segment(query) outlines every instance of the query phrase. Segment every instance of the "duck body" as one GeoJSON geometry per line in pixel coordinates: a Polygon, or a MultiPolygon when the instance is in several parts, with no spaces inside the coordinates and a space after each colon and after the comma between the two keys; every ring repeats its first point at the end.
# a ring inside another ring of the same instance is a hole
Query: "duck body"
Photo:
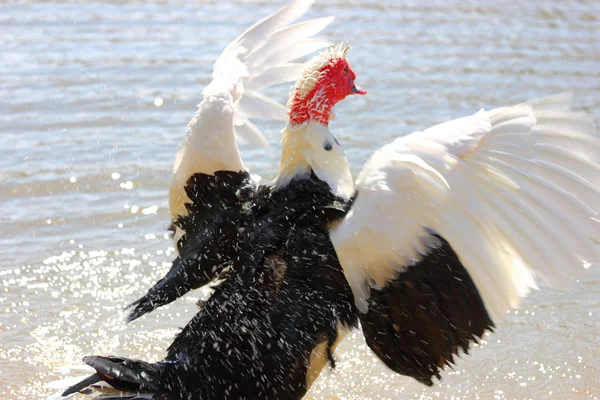
{"type": "MultiPolygon", "coordinates": [[[[110,357],[88,357],[83,360],[96,369],[100,378],[119,390],[153,392],[157,398],[174,399],[301,399],[312,382],[310,370],[315,348],[321,346],[325,348],[327,359],[333,362],[331,352],[338,339],[340,327],[349,329],[357,326],[358,317],[351,290],[346,281],[328,233],[328,224],[343,217],[348,210],[349,202],[332,194],[327,184],[313,174],[307,179],[294,179],[284,188],[260,187],[244,215],[252,217],[239,222],[237,254],[226,277],[196,315],[177,336],[169,348],[164,360],[155,364],[110,357]],[[122,376],[136,378],[120,382],[122,376]]],[[[191,193],[193,183],[202,179],[187,182],[191,193]]]]}
{"type": "Polygon", "coordinates": [[[337,338],[337,323],[355,327],[357,320],[353,298],[328,236],[327,226],[329,221],[342,217],[347,210],[346,203],[331,194],[326,184],[312,177],[291,182],[284,190],[270,190],[265,188],[255,203],[256,210],[253,223],[245,228],[238,261],[233,264],[227,280],[220,285],[201,310],[183,330],[169,348],[166,361],[178,363],[178,367],[172,370],[172,379],[185,382],[174,391],[198,398],[237,398],[294,399],[301,398],[307,390],[306,379],[312,350],[323,341],[332,346],[337,338]]]}

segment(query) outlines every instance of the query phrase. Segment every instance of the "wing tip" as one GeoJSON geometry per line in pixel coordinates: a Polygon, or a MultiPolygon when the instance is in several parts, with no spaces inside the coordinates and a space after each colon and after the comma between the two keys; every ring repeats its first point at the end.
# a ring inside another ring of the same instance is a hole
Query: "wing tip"
{"type": "Polygon", "coordinates": [[[529,100],[525,102],[519,104],[516,106],[528,106],[532,107],[534,112],[545,110],[543,111],[571,111],[572,106],[574,99],[574,91],[566,91],[550,95],[529,100]]]}

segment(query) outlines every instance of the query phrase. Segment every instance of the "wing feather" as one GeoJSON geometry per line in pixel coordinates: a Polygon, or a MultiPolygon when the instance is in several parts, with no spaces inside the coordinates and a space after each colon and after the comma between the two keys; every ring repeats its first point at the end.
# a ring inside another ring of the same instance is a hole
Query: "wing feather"
{"type": "MultiPolygon", "coordinates": [[[[527,199],[513,193],[502,190],[482,179],[481,185],[485,185],[485,191],[482,195],[486,197],[487,202],[500,212],[510,213],[510,217],[497,219],[507,233],[506,238],[511,238],[514,248],[518,242],[533,248],[537,248],[538,252],[526,253],[520,250],[520,254],[533,256],[542,255],[536,260],[528,260],[527,265],[540,265],[544,263],[552,266],[552,260],[546,257],[546,252],[540,247],[544,240],[538,240],[530,234],[523,234],[523,232],[531,233],[538,225],[541,229],[538,235],[545,236],[551,232],[555,234],[553,240],[559,239],[559,230],[568,231],[569,235],[564,236],[567,240],[572,237],[576,240],[569,240],[578,244],[580,239],[584,244],[585,240],[572,224],[567,223],[562,213],[558,216],[546,210],[544,203],[532,197],[527,199]],[[497,198],[502,198],[509,207],[499,208],[497,198]],[[518,220],[521,229],[516,225],[518,220]]],[[[588,251],[587,246],[576,246],[580,254],[588,251]]]]}
{"type": "MultiPolygon", "coordinates": [[[[332,22],[335,17],[329,17],[314,19],[288,26],[306,13],[314,0],[295,0],[250,27],[241,35],[230,43],[216,61],[213,70],[213,81],[204,90],[205,99],[224,98],[231,103],[235,117],[234,121],[255,119],[272,119],[280,121],[287,119],[286,107],[276,101],[257,92],[269,86],[299,79],[299,67],[295,64],[288,64],[293,60],[329,45],[331,42],[310,38],[320,32],[332,22]]],[[[251,142],[266,144],[266,138],[255,138],[251,142]]],[[[226,156],[236,158],[237,148],[228,152],[226,156]]],[[[260,130],[255,130],[256,135],[264,136],[260,130]]],[[[205,152],[210,153],[215,149],[207,148],[205,152]]],[[[196,172],[210,173],[213,171],[193,171],[196,172]]],[[[242,166],[241,159],[237,164],[242,166]]],[[[215,132],[209,132],[213,137],[215,132]]]]}
{"type": "MultiPolygon", "coordinates": [[[[572,92],[568,91],[548,96],[529,100],[518,105],[523,105],[531,107],[535,113],[540,113],[545,111],[558,112],[563,111],[570,112],[573,102],[574,96],[572,92]]],[[[491,110],[490,114],[503,110],[500,107],[499,109],[491,110]]]]}
{"type": "Polygon", "coordinates": [[[600,261],[600,185],[600,143],[592,116],[570,111],[572,95],[567,93],[534,100],[515,106],[485,111],[400,138],[378,150],[365,165],[357,182],[357,196],[347,217],[331,231],[331,237],[347,277],[355,293],[357,304],[364,313],[371,287],[382,288],[395,279],[400,279],[404,271],[423,257],[424,232],[432,232],[447,240],[472,278],[491,316],[499,319],[536,285],[534,277],[538,274],[552,285],[561,285],[567,277],[581,277],[585,267],[600,261]]]}
{"type": "Polygon", "coordinates": [[[238,127],[236,132],[239,136],[241,140],[253,145],[261,145],[269,149],[268,143],[265,138],[261,133],[258,127],[249,120],[245,118],[238,127]]]}
{"type": "Polygon", "coordinates": [[[290,82],[300,77],[305,67],[304,63],[286,63],[271,68],[257,76],[246,86],[248,91],[256,91],[271,86],[286,82],[290,82]]]}
{"type": "Polygon", "coordinates": [[[286,107],[268,97],[256,92],[246,92],[238,104],[239,110],[242,115],[249,119],[267,119],[279,121],[286,121],[288,117],[286,107]]]}
{"type": "Polygon", "coordinates": [[[270,60],[272,56],[279,53],[286,54],[290,47],[295,45],[317,34],[327,27],[336,17],[331,16],[329,17],[319,18],[299,23],[283,28],[272,34],[269,46],[264,45],[257,48],[249,55],[247,60],[248,64],[254,66],[269,65],[273,64],[270,60]]]}
{"type": "Polygon", "coordinates": [[[567,149],[555,145],[543,143],[536,144],[541,156],[548,160],[551,160],[560,165],[569,165],[572,170],[576,170],[578,175],[583,179],[585,179],[595,186],[600,187],[600,176],[596,172],[600,165],[584,157],[579,157],[571,152],[567,149]]]}
{"type": "Polygon", "coordinates": [[[290,25],[303,16],[309,9],[314,0],[295,0],[254,24],[229,44],[215,62],[211,82],[203,91],[204,99],[188,125],[188,133],[177,155],[174,168],[174,175],[169,194],[172,221],[177,220],[178,215],[186,215],[185,204],[188,200],[183,187],[192,174],[201,173],[211,175],[221,170],[239,172],[245,170],[235,138],[240,138],[252,144],[268,147],[268,141],[264,134],[251,120],[256,119],[271,119],[279,121],[288,119],[284,105],[258,92],[264,88],[300,78],[301,67],[290,62],[308,53],[327,46],[330,42],[311,38],[333,21],[332,17],[320,18],[290,25]]]}
{"type": "Polygon", "coordinates": [[[296,0],[281,8],[272,14],[264,18],[257,22],[245,31],[237,38],[229,44],[217,61],[214,68],[215,72],[219,72],[220,67],[226,68],[221,64],[229,61],[230,54],[234,53],[234,57],[241,52],[252,53],[252,49],[259,47],[264,44],[265,39],[271,36],[278,30],[303,16],[313,4],[315,0],[296,0]]]}

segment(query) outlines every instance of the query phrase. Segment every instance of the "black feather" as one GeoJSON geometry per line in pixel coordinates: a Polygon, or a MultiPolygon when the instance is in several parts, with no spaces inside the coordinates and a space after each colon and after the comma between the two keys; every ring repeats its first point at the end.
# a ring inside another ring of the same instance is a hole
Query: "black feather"
{"type": "Polygon", "coordinates": [[[95,373],[86,378],[74,385],[70,387],[62,393],[62,396],[65,397],[78,392],[96,383],[101,381],[102,379],[99,374],[95,373]]]}
{"type": "Polygon", "coordinates": [[[247,172],[216,171],[215,175],[195,174],[187,182],[185,189],[191,201],[186,206],[189,214],[178,219],[176,223],[185,233],[178,242],[180,254],[174,261],[169,272],[150,289],[146,295],[132,303],[127,308],[134,307],[127,318],[129,322],[161,306],[168,304],[192,290],[201,287],[218,278],[225,268],[231,264],[237,257],[239,233],[251,216],[246,212],[250,201],[257,192],[255,185],[247,172]]]}
{"type": "Polygon", "coordinates": [[[486,310],[478,291],[473,281],[448,242],[438,235],[434,235],[440,244],[430,251],[421,261],[410,267],[381,290],[372,288],[368,313],[360,315],[361,324],[368,345],[385,364],[397,373],[410,376],[429,386],[433,384],[432,377],[440,378],[440,371],[447,365],[453,362],[453,357],[462,351],[467,352],[470,344],[482,337],[486,330],[492,330],[494,325],[486,310]]]}
{"type": "Polygon", "coordinates": [[[283,190],[272,191],[256,200],[256,205],[264,214],[254,213],[255,221],[243,234],[238,262],[234,263],[228,280],[220,285],[201,310],[183,330],[169,348],[167,360],[181,362],[180,367],[172,371],[184,384],[178,389],[187,395],[202,398],[240,398],[299,399],[306,393],[306,376],[311,351],[322,342],[334,343],[337,336],[337,320],[349,326],[356,326],[357,319],[352,296],[330,241],[327,228],[330,221],[342,217],[347,211],[343,201],[331,195],[327,184],[314,179],[294,181],[283,190]],[[198,376],[206,377],[201,384],[197,384],[198,376]]]}
{"type": "Polygon", "coordinates": [[[128,392],[153,392],[161,389],[161,380],[159,368],[155,365],[142,361],[126,359],[127,358],[92,356],[94,357],[84,357],[83,361],[96,370],[98,375],[104,380],[116,389],[128,392]]]}
{"type": "MultiPolygon", "coordinates": [[[[256,191],[251,202],[243,207],[246,218],[236,240],[237,251],[230,261],[227,277],[169,347],[166,359],[155,364],[112,357],[91,357],[84,360],[96,369],[103,379],[120,390],[154,391],[172,399],[300,399],[307,391],[306,381],[311,352],[322,342],[331,347],[337,338],[337,323],[356,327],[358,320],[353,298],[329,237],[328,228],[330,222],[344,216],[348,210],[348,203],[332,195],[327,184],[313,177],[303,180],[294,180],[282,190],[263,189],[256,191]]],[[[174,265],[164,282],[156,292],[157,298],[167,293],[180,294],[178,285],[188,285],[189,276],[178,271],[191,271],[193,266],[183,264],[185,249],[191,245],[193,236],[189,236],[180,257],[181,264],[174,265]]],[[[193,192],[190,198],[200,201],[193,192]]],[[[330,350],[327,355],[334,364],[330,350]]]]}

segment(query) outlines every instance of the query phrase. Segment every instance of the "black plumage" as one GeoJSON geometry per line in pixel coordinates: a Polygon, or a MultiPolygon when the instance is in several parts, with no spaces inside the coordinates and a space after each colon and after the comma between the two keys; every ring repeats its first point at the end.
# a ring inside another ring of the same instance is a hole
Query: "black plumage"
{"type": "Polygon", "coordinates": [[[128,306],[133,308],[128,317],[128,321],[132,321],[161,306],[168,304],[192,290],[203,286],[216,279],[237,257],[239,233],[250,218],[249,214],[250,202],[256,195],[256,186],[247,172],[216,171],[214,175],[198,173],[191,176],[186,185],[185,189],[190,201],[186,206],[189,215],[179,217],[176,223],[185,233],[178,241],[179,255],[173,262],[170,271],[150,289],[145,295],[128,306]]]}
{"type": "Polygon", "coordinates": [[[479,340],[486,330],[492,330],[494,325],[486,309],[473,281],[448,242],[438,235],[434,235],[437,240],[437,245],[417,263],[410,267],[382,289],[371,289],[368,313],[360,315],[361,325],[368,345],[387,366],[398,373],[410,376],[429,386],[433,384],[432,377],[440,378],[441,369],[453,362],[453,357],[461,351],[467,352],[471,343],[479,340]]]}
{"type": "Polygon", "coordinates": [[[225,281],[219,285],[198,313],[181,332],[169,348],[165,360],[155,364],[117,358],[87,357],[84,361],[95,368],[101,377],[116,388],[131,391],[151,391],[172,399],[300,399],[307,391],[306,378],[311,352],[323,341],[330,346],[336,341],[338,323],[351,327],[357,325],[357,315],[351,291],[346,282],[328,234],[328,224],[346,214],[348,205],[331,194],[327,184],[314,178],[293,181],[283,190],[265,190],[252,201],[253,220],[239,234],[237,256],[225,281]]]}

